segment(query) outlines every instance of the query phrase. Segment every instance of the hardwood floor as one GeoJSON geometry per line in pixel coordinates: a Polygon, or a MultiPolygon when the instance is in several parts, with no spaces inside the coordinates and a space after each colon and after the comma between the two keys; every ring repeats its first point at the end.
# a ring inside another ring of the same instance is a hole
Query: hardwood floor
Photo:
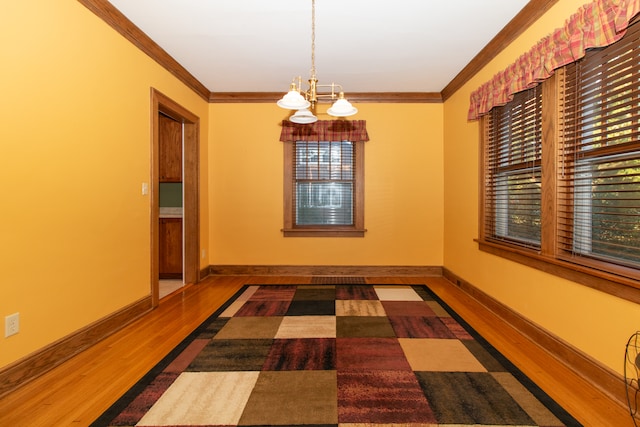
{"type": "MultiPolygon", "coordinates": [[[[51,371],[27,384],[0,400],[0,426],[86,426],[94,420],[185,337],[245,284],[298,284],[311,282],[309,277],[225,276],[208,278],[199,284],[188,287],[163,300],[158,308],[144,317],[51,371]]],[[[380,284],[426,284],[482,335],[582,423],[586,426],[634,426],[625,408],[615,404],[591,385],[507,326],[458,288],[442,278],[424,277],[368,277],[366,282],[380,284]]]]}

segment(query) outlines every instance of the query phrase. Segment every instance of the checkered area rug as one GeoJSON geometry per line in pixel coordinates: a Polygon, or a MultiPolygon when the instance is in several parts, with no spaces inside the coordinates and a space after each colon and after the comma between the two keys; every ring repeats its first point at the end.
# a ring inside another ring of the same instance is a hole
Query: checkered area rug
{"type": "Polygon", "coordinates": [[[415,426],[551,426],[580,425],[472,330],[425,286],[353,285],[311,285],[247,286],[208,320],[138,384],[95,422],[94,426],[415,426]]]}

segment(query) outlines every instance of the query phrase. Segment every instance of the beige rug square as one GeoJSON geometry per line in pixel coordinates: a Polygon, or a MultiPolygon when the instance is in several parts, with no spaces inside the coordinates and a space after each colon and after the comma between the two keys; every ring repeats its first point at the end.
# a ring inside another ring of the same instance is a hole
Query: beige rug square
{"type": "Polygon", "coordinates": [[[256,291],[260,287],[256,286],[250,286],[231,304],[221,313],[219,317],[223,318],[228,317],[233,317],[246,301],[250,299],[250,298],[256,291]]]}
{"type": "Polygon", "coordinates": [[[186,372],[181,374],[137,424],[137,426],[204,425],[236,425],[239,421],[248,400],[259,376],[259,372],[186,372]]]}
{"type": "Polygon", "coordinates": [[[548,409],[525,387],[510,373],[506,372],[492,372],[492,375],[518,403],[537,424],[543,426],[553,426],[562,425],[561,421],[548,409]]]}
{"type": "Polygon", "coordinates": [[[336,300],[336,316],[385,316],[386,314],[381,302],[382,301],[370,300],[336,300]]]}
{"type": "Polygon", "coordinates": [[[432,338],[422,339],[400,338],[399,342],[413,371],[459,372],[484,372],[488,371],[484,367],[462,343],[456,339],[436,339],[432,338]]]}
{"type": "Polygon", "coordinates": [[[245,303],[245,301],[236,300],[231,304],[221,313],[219,317],[222,318],[229,318],[234,316],[237,312],[245,303]]]}
{"type": "Polygon", "coordinates": [[[259,288],[259,286],[249,286],[238,298],[239,301],[246,301],[250,299],[256,292],[259,288]]]}
{"type": "Polygon", "coordinates": [[[279,339],[294,338],[336,338],[336,316],[288,316],[283,318],[275,337],[279,339]]]}
{"type": "Polygon", "coordinates": [[[398,286],[394,287],[387,287],[375,286],[374,288],[379,300],[384,301],[424,301],[411,287],[402,287],[398,286]]]}

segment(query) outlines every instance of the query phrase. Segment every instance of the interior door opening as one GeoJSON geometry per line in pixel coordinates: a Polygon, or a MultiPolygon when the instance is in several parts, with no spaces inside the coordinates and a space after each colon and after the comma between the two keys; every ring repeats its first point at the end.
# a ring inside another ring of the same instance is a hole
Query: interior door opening
{"type": "Polygon", "coordinates": [[[166,295],[185,285],[198,283],[199,279],[199,165],[199,118],[159,92],[152,88],[152,150],[151,233],[151,293],[154,306],[158,304],[161,297],[166,295]]]}
{"type": "Polygon", "coordinates": [[[184,256],[184,229],[183,224],[184,212],[183,169],[184,133],[184,125],[181,120],[175,119],[161,110],[158,113],[158,131],[159,181],[158,185],[159,195],[159,233],[158,237],[159,247],[159,300],[184,286],[183,276],[184,256]]]}

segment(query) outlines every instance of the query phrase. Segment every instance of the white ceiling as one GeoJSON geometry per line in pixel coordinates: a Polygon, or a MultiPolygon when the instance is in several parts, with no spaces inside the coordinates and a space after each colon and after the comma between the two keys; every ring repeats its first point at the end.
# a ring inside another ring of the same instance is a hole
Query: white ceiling
{"type": "MultiPolygon", "coordinates": [[[[522,0],[316,0],[316,34],[315,51],[317,76],[320,84],[339,83],[347,93],[352,92],[440,92],[529,1],[522,0]]],[[[111,0],[109,1],[212,92],[285,92],[293,78],[300,75],[305,82],[311,73],[311,0],[111,0]]]]}

